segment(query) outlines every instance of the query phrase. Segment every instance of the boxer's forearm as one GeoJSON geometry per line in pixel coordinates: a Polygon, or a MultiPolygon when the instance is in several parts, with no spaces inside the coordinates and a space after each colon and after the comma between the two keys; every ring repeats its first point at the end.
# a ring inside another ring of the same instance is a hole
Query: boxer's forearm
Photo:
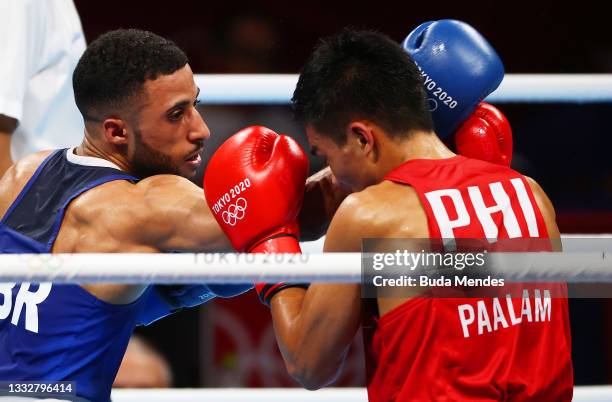
{"type": "MultiPolygon", "coordinates": [[[[358,284],[313,284],[306,290],[294,288],[285,289],[273,297],[271,301],[272,314],[278,343],[289,372],[295,378],[306,388],[315,389],[326,385],[333,381],[338,373],[347,350],[359,326],[361,315],[361,290],[358,284]]],[[[365,226],[363,220],[358,214],[360,205],[352,195],[347,197],[335,213],[327,234],[324,250],[328,252],[353,252],[361,250],[361,241],[363,228],[373,226],[369,220],[365,226]]],[[[379,235],[374,231],[366,234],[379,235]]]]}
{"type": "Polygon", "coordinates": [[[196,252],[220,252],[233,250],[231,243],[214,218],[203,197],[197,197],[185,197],[183,200],[185,203],[184,207],[178,205],[174,208],[169,207],[167,217],[173,224],[173,234],[165,239],[160,239],[163,243],[162,250],[178,250],[196,252]]]}
{"type": "Polygon", "coordinates": [[[327,167],[309,177],[306,184],[304,199],[301,211],[299,217],[299,221],[301,233],[300,239],[303,241],[309,241],[316,240],[324,235],[335,212],[340,204],[348,194],[347,191],[339,187],[334,178],[329,167],[327,167]]]}
{"type": "Polygon", "coordinates": [[[271,307],[274,327],[278,343],[289,373],[307,389],[316,389],[328,385],[336,379],[347,351],[359,326],[361,309],[360,298],[360,289],[358,285],[312,284],[307,291],[297,288],[284,289],[272,299],[271,307]]]}

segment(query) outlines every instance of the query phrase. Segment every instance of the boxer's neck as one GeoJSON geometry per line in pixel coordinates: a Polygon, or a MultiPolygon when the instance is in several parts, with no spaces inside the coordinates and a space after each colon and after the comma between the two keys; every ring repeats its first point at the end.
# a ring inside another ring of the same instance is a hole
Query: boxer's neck
{"type": "Polygon", "coordinates": [[[412,159],[443,159],[456,156],[440,139],[435,133],[429,132],[419,132],[414,133],[407,139],[401,142],[397,148],[398,157],[400,158],[402,163],[412,159]]]}
{"type": "Polygon", "coordinates": [[[388,140],[381,144],[380,164],[379,175],[382,179],[389,172],[405,162],[414,159],[441,159],[450,158],[456,156],[440,139],[437,135],[431,132],[419,131],[411,134],[408,139],[400,140],[395,140],[389,137],[388,140]]]}
{"type": "Polygon", "coordinates": [[[105,147],[98,144],[90,139],[90,137],[86,134],[81,144],[77,147],[75,149],[76,154],[82,156],[96,157],[107,160],[118,166],[122,171],[130,173],[131,172],[130,165],[125,156],[115,152],[110,152],[104,149],[105,147]]]}

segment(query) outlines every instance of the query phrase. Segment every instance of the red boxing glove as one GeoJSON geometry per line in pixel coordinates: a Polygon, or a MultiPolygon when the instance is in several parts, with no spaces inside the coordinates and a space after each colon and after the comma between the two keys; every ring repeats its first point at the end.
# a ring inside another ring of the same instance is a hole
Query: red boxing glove
{"type": "Polygon", "coordinates": [[[283,252],[299,251],[297,217],[301,206],[308,169],[308,160],[304,152],[297,142],[288,136],[279,135],[266,127],[253,126],[242,130],[225,141],[214,154],[208,164],[204,179],[204,190],[208,204],[219,224],[230,240],[234,248],[240,252],[279,252],[281,243],[283,252]],[[295,240],[283,239],[289,235],[295,240]]]}
{"type": "MultiPolygon", "coordinates": [[[[309,166],[307,156],[297,142],[288,136],[280,135],[265,127],[253,126],[242,130],[225,141],[213,155],[207,167],[204,179],[204,189],[207,202],[217,221],[237,251],[257,253],[301,253],[298,240],[299,232],[297,217],[300,210],[309,166]]],[[[256,286],[262,302],[268,304],[273,295],[283,288],[295,285],[281,284],[261,284],[256,286]]]]}
{"type": "Polygon", "coordinates": [[[454,138],[457,151],[460,154],[467,157],[486,161],[506,166],[510,165],[512,157],[512,131],[509,123],[505,116],[495,107],[485,102],[481,102],[473,113],[459,128],[456,132],[454,138]]]}

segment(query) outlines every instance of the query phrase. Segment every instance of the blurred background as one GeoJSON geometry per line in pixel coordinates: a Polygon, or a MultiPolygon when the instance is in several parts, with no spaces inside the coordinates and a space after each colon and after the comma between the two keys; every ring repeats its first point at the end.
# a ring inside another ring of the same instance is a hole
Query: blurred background
{"type": "MultiPolygon", "coordinates": [[[[612,39],[609,33],[610,18],[603,4],[590,1],[562,3],[557,1],[505,2],[488,1],[456,2],[372,2],[368,4],[312,1],[302,3],[268,0],[246,3],[185,0],[165,3],[110,0],[102,2],[75,0],[87,41],[109,30],[121,27],[147,29],[173,40],[186,52],[195,73],[297,73],[319,38],[335,33],[346,26],[378,30],[399,41],[421,22],[452,17],[468,22],[483,34],[496,49],[504,62],[508,73],[612,73],[612,39]]],[[[497,104],[510,120],[514,134],[514,168],[538,180],[555,204],[560,230],[565,233],[612,233],[612,134],[608,120],[612,115],[612,104],[526,104],[497,104]]],[[[165,384],[179,387],[218,386],[296,386],[287,375],[279,356],[266,308],[260,305],[253,293],[239,298],[214,302],[179,314],[137,331],[172,371],[165,384]]],[[[571,299],[576,385],[612,383],[612,306],[608,300],[571,299]]],[[[292,121],[289,106],[239,105],[204,106],[200,109],[213,134],[204,153],[205,161],[223,140],[245,126],[259,124],[292,135],[304,144],[303,130],[292,121]]],[[[340,384],[354,386],[365,384],[358,336],[340,384]]],[[[321,161],[311,160],[313,172],[321,167],[321,161]]],[[[201,88],[204,100],[207,88],[201,88]]]]}

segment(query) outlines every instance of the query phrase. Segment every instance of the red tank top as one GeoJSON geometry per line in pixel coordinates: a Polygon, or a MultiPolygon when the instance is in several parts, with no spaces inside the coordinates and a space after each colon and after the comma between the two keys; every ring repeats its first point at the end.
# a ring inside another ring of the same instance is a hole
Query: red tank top
{"type": "MultiPolygon", "coordinates": [[[[531,284],[508,284],[520,297],[503,297],[505,288],[500,289],[499,297],[477,298],[450,298],[420,297],[410,299],[379,318],[370,316],[372,325],[364,325],[369,402],[442,401],[572,401],[573,373],[571,359],[571,343],[566,289],[565,284],[535,283],[531,284]]],[[[548,237],[544,221],[528,184],[523,176],[509,168],[460,156],[439,160],[409,160],[388,174],[386,180],[412,186],[416,191],[427,215],[430,238],[458,239],[463,238],[495,239],[548,237]]]]}

